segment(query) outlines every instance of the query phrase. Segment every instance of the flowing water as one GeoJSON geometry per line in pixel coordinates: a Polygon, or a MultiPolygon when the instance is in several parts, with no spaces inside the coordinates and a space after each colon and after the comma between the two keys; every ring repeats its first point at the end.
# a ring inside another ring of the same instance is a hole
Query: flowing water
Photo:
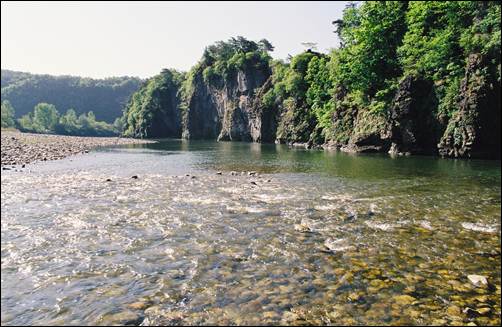
{"type": "Polygon", "coordinates": [[[501,261],[500,257],[501,161],[450,160],[427,157],[407,157],[391,158],[385,155],[351,155],[335,152],[289,149],[285,146],[240,143],[192,142],[169,140],[161,143],[102,149],[87,154],[58,161],[29,165],[24,172],[1,172],[1,325],[46,324],[119,324],[142,325],[169,324],[334,324],[500,324],[501,261]],[[475,285],[467,277],[472,274],[486,276],[488,283],[475,285]]]}

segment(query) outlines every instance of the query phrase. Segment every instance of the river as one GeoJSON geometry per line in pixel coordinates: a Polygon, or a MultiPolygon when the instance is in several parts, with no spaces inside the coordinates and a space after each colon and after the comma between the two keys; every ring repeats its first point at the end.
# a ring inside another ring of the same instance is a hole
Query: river
{"type": "Polygon", "coordinates": [[[30,165],[23,172],[1,171],[1,325],[49,324],[100,325],[120,324],[145,325],[170,324],[331,324],[335,325],[358,324],[500,324],[501,246],[501,161],[455,160],[416,156],[391,158],[387,155],[352,155],[334,151],[291,149],[283,145],[197,141],[164,140],[160,143],[103,148],[84,155],[30,165]],[[467,277],[473,274],[487,277],[488,284],[475,286],[467,277]]]}

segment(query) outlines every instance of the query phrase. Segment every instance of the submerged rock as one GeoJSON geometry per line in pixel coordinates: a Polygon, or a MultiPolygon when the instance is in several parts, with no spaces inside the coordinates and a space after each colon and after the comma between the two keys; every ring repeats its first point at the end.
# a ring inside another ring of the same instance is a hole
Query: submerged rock
{"type": "Polygon", "coordinates": [[[304,219],[302,219],[300,223],[301,224],[295,224],[294,227],[295,230],[304,233],[311,233],[314,231],[311,225],[312,224],[311,221],[304,219]]]}
{"type": "Polygon", "coordinates": [[[128,308],[136,310],[140,310],[145,309],[148,305],[148,303],[142,301],[138,301],[127,305],[128,308]]]}
{"type": "Polygon", "coordinates": [[[397,304],[401,306],[404,306],[409,305],[416,301],[416,298],[413,297],[409,295],[398,295],[393,297],[393,301],[397,304]]]}
{"type": "Polygon", "coordinates": [[[468,317],[473,318],[481,316],[487,315],[491,312],[491,308],[487,307],[483,307],[474,309],[469,307],[466,307],[462,312],[468,316],[468,317]]]}
{"type": "Polygon", "coordinates": [[[348,250],[352,250],[356,248],[352,245],[348,244],[346,239],[340,239],[334,240],[330,239],[326,239],[323,245],[324,245],[323,252],[334,253],[344,252],[348,250]]]}

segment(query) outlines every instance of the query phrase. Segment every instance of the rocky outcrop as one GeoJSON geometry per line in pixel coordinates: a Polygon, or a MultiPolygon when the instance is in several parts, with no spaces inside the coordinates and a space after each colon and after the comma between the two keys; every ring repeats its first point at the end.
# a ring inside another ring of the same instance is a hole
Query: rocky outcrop
{"type": "Polygon", "coordinates": [[[264,95],[273,87],[271,77],[269,77],[265,83],[258,89],[251,104],[250,127],[251,136],[254,142],[274,142],[276,137],[277,123],[278,122],[277,111],[272,107],[268,107],[264,105],[263,100],[264,95]]]}
{"type": "Polygon", "coordinates": [[[383,114],[373,113],[367,110],[359,110],[356,117],[351,135],[347,145],[341,147],[341,150],[347,152],[387,152],[390,146],[390,134],[388,130],[388,122],[386,118],[383,114]]]}
{"type": "Polygon", "coordinates": [[[389,152],[395,154],[404,153],[427,154],[432,154],[437,152],[436,145],[439,139],[437,122],[433,116],[433,109],[437,107],[437,102],[432,81],[427,80],[411,76],[406,76],[400,83],[392,104],[390,111],[390,137],[392,143],[389,152]]]}
{"type": "Polygon", "coordinates": [[[461,83],[458,109],[450,120],[445,132],[438,145],[440,155],[452,157],[468,157],[500,158],[500,126],[501,122],[500,83],[495,79],[495,74],[486,71],[487,66],[481,54],[471,54],[468,59],[465,75],[461,83]]]}
{"type": "Polygon", "coordinates": [[[211,91],[210,87],[204,83],[201,72],[195,76],[193,83],[193,92],[187,101],[187,108],[184,114],[183,121],[183,132],[182,137],[186,139],[216,139],[221,129],[221,109],[215,102],[214,91],[211,91]],[[220,108],[220,112],[218,112],[218,108],[220,108]]]}
{"type": "Polygon", "coordinates": [[[229,79],[224,82],[222,86],[214,86],[203,80],[202,72],[195,76],[194,83],[194,91],[187,101],[187,112],[185,112],[183,137],[187,139],[215,139],[223,141],[252,141],[257,142],[270,141],[270,135],[273,134],[274,126],[273,114],[264,108],[258,100],[271,86],[269,79],[271,73],[268,67],[260,69],[247,69],[239,70],[229,79]]]}

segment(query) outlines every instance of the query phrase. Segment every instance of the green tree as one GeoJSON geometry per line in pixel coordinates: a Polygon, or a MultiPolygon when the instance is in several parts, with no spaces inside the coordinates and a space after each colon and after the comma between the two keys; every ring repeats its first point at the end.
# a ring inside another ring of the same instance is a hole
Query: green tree
{"type": "Polygon", "coordinates": [[[33,126],[36,132],[53,132],[59,120],[59,114],[54,105],[46,103],[40,103],[35,106],[34,110],[33,121],[33,126]]]}
{"type": "Polygon", "coordinates": [[[113,127],[116,133],[118,134],[122,134],[124,130],[125,123],[123,117],[123,116],[121,117],[117,117],[114,122],[113,125],[113,127]]]}
{"type": "Polygon", "coordinates": [[[411,74],[421,74],[426,77],[438,80],[462,73],[464,64],[464,55],[460,45],[460,37],[464,29],[469,25],[472,18],[474,2],[468,1],[425,1],[421,2],[410,2],[406,17],[408,29],[403,40],[403,44],[398,51],[406,73],[411,74]]]}
{"type": "Polygon", "coordinates": [[[274,46],[266,39],[262,39],[258,42],[259,46],[260,51],[271,52],[274,50],[274,46]]]}
{"type": "Polygon", "coordinates": [[[57,125],[56,131],[57,133],[62,134],[67,134],[72,135],[76,134],[79,129],[78,122],[78,120],[76,112],[74,109],[68,109],[65,114],[60,117],[58,127],[57,125]]]}
{"type": "MultiPolygon", "coordinates": [[[[181,116],[181,112],[179,106],[182,85],[185,78],[185,75],[175,70],[164,69],[160,74],[151,78],[142,86],[138,92],[134,93],[126,107],[122,120],[124,133],[125,136],[133,137],[174,136],[168,134],[181,134],[181,116]],[[170,121],[165,121],[162,117],[169,114],[170,121]]],[[[188,92],[186,89],[182,92],[188,92]]]]}
{"type": "Polygon", "coordinates": [[[341,21],[337,21],[339,37],[342,41],[343,46],[339,54],[339,63],[336,75],[339,84],[345,85],[349,90],[362,91],[371,98],[380,90],[388,87],[390,80],[395,79],[401,75],[401,68],[396,51],[401,44],[406,30],[406,13],[409,2],[399,1],[370,1],[364,3],[359,7],[352,5],[348,6],[341,21]]]}
{"type": "Polygon", "coordinates": [[[14,119],[15,115],[15,111],[14,109],[8,100],[3,100],[1,104],[1,127],[6,128],[11,127],[15,127],[15,121],[14,119]]]}
{"type": "Polygon", "coordinates": [[[33,113],[31,112],[23,116],[17,120],[20,130],[26,132],[34,131],[33,124],[33,113]]]}
{"type": "Polygon", "coordinates": [[[329,67],[330,58],[320,57],[313,57],[309,63],[305,79],[310,84],[306,94],[307,99],[307,103],[316,116],[320,126],[324,129],[330,127],[331,123],[331,115],[334,108],[332,98],[333,88],[334,86],[332,76],[329,67]]]}

